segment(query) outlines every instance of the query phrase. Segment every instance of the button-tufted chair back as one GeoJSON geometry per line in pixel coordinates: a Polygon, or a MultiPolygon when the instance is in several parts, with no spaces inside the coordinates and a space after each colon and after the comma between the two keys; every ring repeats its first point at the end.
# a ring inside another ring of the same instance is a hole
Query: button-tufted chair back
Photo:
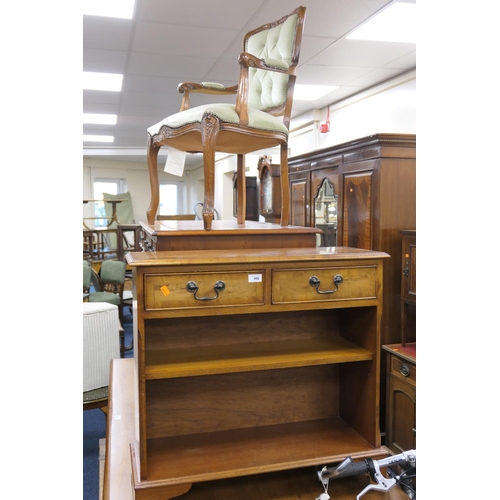
{"type": "MultiPolygon", "coordinates": [[[[269,25],[269,29],[263,29],[249,33],[244,39],[244,50],[249,53],[265,61],[266,65],[280,69],[287,70],[292,66],[297,64],[299,54],[293,53],[297,31],[296,27],[298,20],[298,14],[293,14],[269,25]]],[[[249,68],[249,92],[248,103],[249,107],[265,111],[276,108],[281,108],[286,104],[288,84],[290,78],[288,74],[276,73],[255,68],[249,68]]]]}

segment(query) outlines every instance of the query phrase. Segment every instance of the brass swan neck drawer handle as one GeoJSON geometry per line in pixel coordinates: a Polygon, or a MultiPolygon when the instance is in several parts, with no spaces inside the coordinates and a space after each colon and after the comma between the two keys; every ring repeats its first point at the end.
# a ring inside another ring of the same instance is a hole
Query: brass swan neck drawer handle
{"type": "Polygon", "coordinates": [[[216,295],[212,297],[199,297],[196,295],[198,290],[197,284],[193,281],[189,281],[186,286],[186,290],[191,293],[193,293],[196,300],[205,301],[217,299],[219,296],[219,292],[222,292],[225,288],[225,284],[222,280],[218,280],[214,286],[214,290],[216,295]]]}
{"type": "Polygon", "coordinates": [[[343,282],[343,277],[340,275],[336,275],[333,280],[334,285],[335,284],[336,288],[333,290],[325,290],[323,291],[319,290],[320,282],[319,278],[314,275],[309,278],[309,285],[315,287],[317,292],[320,294],[329,294],[336,293],[338,290],[339,285],[343,282]]]}

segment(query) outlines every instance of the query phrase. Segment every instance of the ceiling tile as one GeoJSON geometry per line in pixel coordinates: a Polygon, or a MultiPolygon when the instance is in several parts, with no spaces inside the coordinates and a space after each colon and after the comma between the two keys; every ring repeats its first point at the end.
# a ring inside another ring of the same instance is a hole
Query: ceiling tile
{"type": "Polygon", "coordinates": [[[238,32],[234,30],[196,27],[176,25],[169,25],[153,22],[139,22],[137,28],[132,49],[136,52],[145,52],[153,54],[160,54],[178,56],[218,57],[233,44],[238,32]]]}
{"type": "Polygon", "coordinates": [[[83,49],[83,71],[95,72],[114,73],[122,74],[125,73],[128,55],[127,51],[92,49],[83,49]]]}
{"type": "Polygon", "coordinates": [[[87,90],[83,90],[83,102],[86,103],[116,104],[118,104],[120,100],[120,92],[105,91],[87,90]]]}
{"type": "Polygon", "coordinates": [[[407,70],[412,69],[416,67],[416,50],[411,52],[410,52],[401,57],[394,60],[383,66],[386,68],[392,68],[402,70],[407,70]]]}
{"type": "Polygon", "coordinates": [[[129,74],[123,83],[122,90],[125,92],[140,92],[163,93],[168,94],[173,97],[174,95],[181,96],[177,90],[177,86],[179,82],[178,78],[157,77],[151,76],[135,75],[129,74]]]}
{"type": "Polygon", "coordinates": [[[249,1],[244,2],[231,0],[191,0],[174,1],[170,0],[142,0],[138,18],[143,21],[154,21],[172,25],[195,26],[236,30],[240,31],[260,7],[261,2],[249,1]]]}
{"type": "Polygon", "coordinates": [[[332,85],[345,85],[353,80],[362,76],[371,71],[373,68],[357,67],[329,66],[308,64],[298,69],[298,73],[297,82],[301,84],[332,85]]]}
{"type": "Polygon", "coordinates": [[[404,56],[415,50],[415,44],[394,43],[384,42],[376,42],[340,39],[325,50],[309,61],[310,64],[348,66],[362,66],[374,68],[387,64],[394,60],[404,56]]]}
{"type": "Polygon", "coordinates": [[[318,37],[311,36],[303,37],[303,42],[302,42],[299,60],[299,67],[303,64],[307,63],[310,59],[314,57],[320,53],[332,44],[337,40],[336,38],[318,37]]]}
{"type": "Polygon", "coordinates": [[[186,81],[198,81],[206,74],[216,61],[216,58],[185,57],[138,53],[131,53],[128,69],[129,73],[135,75],[147,75],[157,77],[177,78],[179,82],[186,81]]]}
{"type": "Polygon", "coordinates": [[[134,21],[130,20],[108,18],[93,16],[83,16],[83,48],[90,48],[116,50],[129,50],[134,26],[134,21]]]}

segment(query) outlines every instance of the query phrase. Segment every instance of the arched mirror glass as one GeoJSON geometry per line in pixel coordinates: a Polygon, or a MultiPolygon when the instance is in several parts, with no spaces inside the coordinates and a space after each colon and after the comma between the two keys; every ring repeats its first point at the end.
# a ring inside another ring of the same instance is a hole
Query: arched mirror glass
{"type": "Polygon", "coordinates": [[[337,246],[337,221],[338,197],[335,193],[333,184],[325,177],[319,186],[318,191],[314,199],[315,219],[315,226],[323,231],[321,238],[321,246],[337,246]]]}

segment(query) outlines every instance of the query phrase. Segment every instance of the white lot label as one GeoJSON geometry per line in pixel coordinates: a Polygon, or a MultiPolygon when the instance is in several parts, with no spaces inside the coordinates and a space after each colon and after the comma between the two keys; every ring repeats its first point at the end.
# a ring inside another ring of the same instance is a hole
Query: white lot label
{"type": "Polygon", "coordinates": [[[183,175],[186,158],[186,152],[177,150],[177,149],[170,147],[168,149],[168,154],[164,170],[166,172],[180,177],[183,175]]]}
{"type": "Polygon", "coordinates": [[[262,282],[262,274],[251,274],[249,275],[248,276],[248,282],[252,283],[252,282],[256,283],[258,282],[262,282]]]}

